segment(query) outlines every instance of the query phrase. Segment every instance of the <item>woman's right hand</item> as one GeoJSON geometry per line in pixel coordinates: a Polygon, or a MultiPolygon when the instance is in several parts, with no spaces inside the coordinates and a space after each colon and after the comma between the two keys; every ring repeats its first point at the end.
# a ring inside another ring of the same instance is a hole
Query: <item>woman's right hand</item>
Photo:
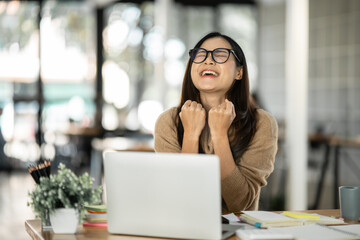
{"type": "Polygon", "coordinates": [[[187,100],[184,104],[181,109],[181,111],[179,114],[181,120],[184,128],[184,135],[186,135],[189,137],[195,138],[199,138],[202,131],[205,125],[206,118],[206,114],[205,110],[200,103],[198,103],[195,101],[187,100]]]}

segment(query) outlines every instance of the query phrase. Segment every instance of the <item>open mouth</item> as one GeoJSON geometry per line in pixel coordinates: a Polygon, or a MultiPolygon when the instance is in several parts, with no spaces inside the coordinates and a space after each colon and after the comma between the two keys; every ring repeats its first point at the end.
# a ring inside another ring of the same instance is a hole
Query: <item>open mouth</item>
{"type": "Polygon", "coordinates": [[[202,72],[201,75],[202,76],[213,76],[217,77],[218,75],[216,72],[208,70],[206,70],[202,72]]]}

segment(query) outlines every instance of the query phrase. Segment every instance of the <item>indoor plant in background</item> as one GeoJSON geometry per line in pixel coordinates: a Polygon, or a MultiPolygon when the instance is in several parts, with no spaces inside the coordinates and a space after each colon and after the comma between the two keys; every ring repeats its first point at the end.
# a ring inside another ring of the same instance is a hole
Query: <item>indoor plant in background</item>
{"type": "Polygon", "coordinates": [[[49,213],[51,225],[55,233],[75,233],[82,214],[83,206],[91,204],[97,204],[101,202],[101,194],[102,190],[101,186],[94,189],[92,186],[93,179],[86,173],[78,177],[69,169],[63,164],[59,164],[58,170],[57,174],[51,174],[50,177],[41,177],[39,184],[37,184],[35,189],[29,193],[31,200],[28,204],[32,207],[35,213],[40,217],[42,221],[46,221],[46,215],[49,213]]]}

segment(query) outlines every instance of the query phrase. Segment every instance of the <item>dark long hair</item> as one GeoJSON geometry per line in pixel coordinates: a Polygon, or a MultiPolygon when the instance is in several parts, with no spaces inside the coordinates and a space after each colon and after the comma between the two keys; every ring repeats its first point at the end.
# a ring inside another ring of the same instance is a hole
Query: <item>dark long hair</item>
{"type": "MultiPolygon", "coordinates": [[[[250,142],[255,134],[257,121],[256,112],[257,107],[250,97],[248,71],[245,57],[241,48],[234,40],[227,36],[217,32],[212,32],[203,37],[195,46],[195,48],[199,48],[207,39],[218,37],[225,39],[231,46],[240,61],[236,61],[237,66],[242,66],[243,70],[242,80],[235,80],[233,85],[226,94],[226,98],[234,104],[236,115],[236,117],[233,121],[230,127],[233,132],[233,139],[230,139],[230,146],[234,159],[237,159],[241,157],[249,146],[250,142]]],[[[179,145],[182,146],[184,130],[179,114],[184,103],[188,100],[196,101],[201,103],[200,94],[199,90],[194,85],[191,76],[192,61],[189,59],[184,76],[180,102],[177,108],[177,118],[176,120],[179,145]]],[[[204,152],[199,141],[199,152],[202,153],[204,152]]]]}

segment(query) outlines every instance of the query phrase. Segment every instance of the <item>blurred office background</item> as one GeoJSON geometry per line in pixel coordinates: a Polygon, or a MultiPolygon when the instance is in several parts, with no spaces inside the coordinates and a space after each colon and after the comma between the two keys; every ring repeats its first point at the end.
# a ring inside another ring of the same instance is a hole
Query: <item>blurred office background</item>
{"type": "MultiPolygon", "coordinates": [[[[260,208],[266,210],[283,210],[286,206],[287,185],[289,160],[286,156],[286,105],[285,56],[287,0],[241,0],[207,1],[197,0],[113,1],[109,0],[77,1],[35,1],[0,1],[0,137],[0,239],[28,239],[24,226],[24,221],[34,217],[31,209],[26,206],[27,194],[35,184],[27,172],[27,167],[41,159],[50,159],[53,172],[61,161],[77,173],[86,171],[96,178],[96,184],[101,184],[101,153],[104,149],[152,151],[154,123],[161,112],[178,104],[182,80],[188,57],[188,51],[205,34],[214,30],[230,35],[242,46],[248,62],[251,90],[261,107],[273,114],[279,122],[279,147],[274,172],[262,192],[260,208]]],[[[309,34],[307,128],[307,208],[337,208],[335,187],[342,185],[360,185],[360,27],[360,0],[309,0],[309,34]]]]}

